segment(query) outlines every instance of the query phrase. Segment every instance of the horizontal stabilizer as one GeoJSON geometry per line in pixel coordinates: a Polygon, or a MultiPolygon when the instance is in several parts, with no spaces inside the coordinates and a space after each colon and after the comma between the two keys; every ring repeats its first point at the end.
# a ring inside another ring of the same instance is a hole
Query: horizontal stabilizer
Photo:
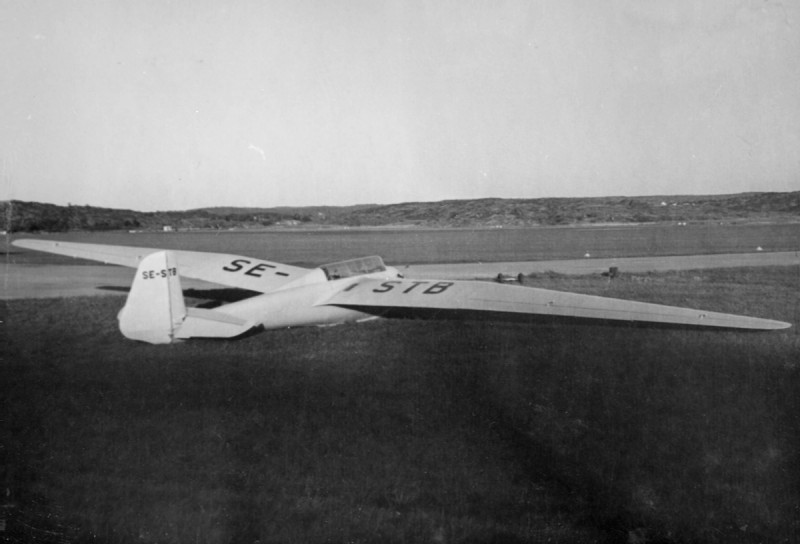
{"type": "Polygon", "coordinates": [[[175,332],[175,338],[184,339],[199,337],[210,338],[231,338],[242,335],[253,328],[252,323],[218,311],[195,308],[188,308],[185,320],[175,332]]]}

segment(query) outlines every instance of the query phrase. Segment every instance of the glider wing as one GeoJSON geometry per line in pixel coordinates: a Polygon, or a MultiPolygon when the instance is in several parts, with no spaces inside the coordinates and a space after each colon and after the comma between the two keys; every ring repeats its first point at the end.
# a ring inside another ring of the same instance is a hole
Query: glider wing
{"type": "Polygon", "coordinates": [[[317,304],[340,306],[387,317],[433,318],[484,318],[515,320],[555,319],[576,320],[598,320],[612,322],[650,323],[665,326],[710,327],[734,329],[768,330],[788,328],[790,324],[779,321],[610,298],[541,289],[473,281],[434,281],[396,280],[386,281],[365,279],[346,284],[344,288],[317,304]]]}
{"type": "MultiPolygon", "coordinates": [[[[170,252],[174,255],[181,276],[238,288],[267,293],[279,288],[308,273],[308,269],[257,259],[228,254],[175,250],[170,252]]],[[[163,249],[40,240],[21,239],[13,242],[15,246],[72,257],[86,259],[128,267],[137,268],[143,259],[151,254],[163,251],[163,249]]]]}

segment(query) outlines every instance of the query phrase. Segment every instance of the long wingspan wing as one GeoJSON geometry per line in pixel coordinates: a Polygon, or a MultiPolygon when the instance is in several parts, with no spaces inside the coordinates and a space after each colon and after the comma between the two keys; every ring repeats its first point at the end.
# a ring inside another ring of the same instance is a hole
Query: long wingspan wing
{"type": "Polygon", "coordinates": [[[456,318],[471,317],[489,317],[515,320],[534,319],[585,319],[687,326],[763,330],[788,328],[791,324],[778,321],[632,301],[541,289],[471,281],[434,281],[396,280],[386,281],[365,279],[351,283],[318,305],[333,305],[355,309],[387,317],[456,318]]]}
{"type": "MultiPolygon", "coordinates": [[[[248,257],[226,254],[176,250],[171,252],[175,255],[181,276],[264,293],[272,291],[308,273],[308,269],[248,257]]],[[[12,242],[15,246],[72,257],[81,258],[134,268],[148,255],[163,250],[156,248],[148,248],[38,240],[23,239],[12,242]]]]}

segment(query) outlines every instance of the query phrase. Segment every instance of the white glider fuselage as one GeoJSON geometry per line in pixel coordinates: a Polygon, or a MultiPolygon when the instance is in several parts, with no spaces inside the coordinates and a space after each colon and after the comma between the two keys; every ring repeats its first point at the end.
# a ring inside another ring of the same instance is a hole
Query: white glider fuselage
{"type": "Polygon", "coordinates": [[[219,311],[253,323],[265,329],[273,329],[302,326],[322,326],[361,321],[373,318],[373,314],[333,305],[326,305],[322,303],[346,287],[348,283],[364,279],[385,280],[396,280],[402,276],[394,267],[387,267],[385,271],[365,274],[346,278],[329,280],[321,269],[317,268],[295,281],[275,291],[225,305],[219,311]]]}

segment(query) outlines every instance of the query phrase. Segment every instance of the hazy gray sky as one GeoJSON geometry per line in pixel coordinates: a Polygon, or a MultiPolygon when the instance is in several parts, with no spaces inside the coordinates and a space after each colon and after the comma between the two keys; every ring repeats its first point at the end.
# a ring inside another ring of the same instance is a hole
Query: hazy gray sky
{"type": "Polygon", "coordinates": [[[373,203],[461,198],[625,195],[800,190],[800,2],[663,0],[453,1],[146,1],[74,1],[0,0],[0,148],[3,172],[1,198],[155,210],[220,205],[256,206],[373,203]]]}

